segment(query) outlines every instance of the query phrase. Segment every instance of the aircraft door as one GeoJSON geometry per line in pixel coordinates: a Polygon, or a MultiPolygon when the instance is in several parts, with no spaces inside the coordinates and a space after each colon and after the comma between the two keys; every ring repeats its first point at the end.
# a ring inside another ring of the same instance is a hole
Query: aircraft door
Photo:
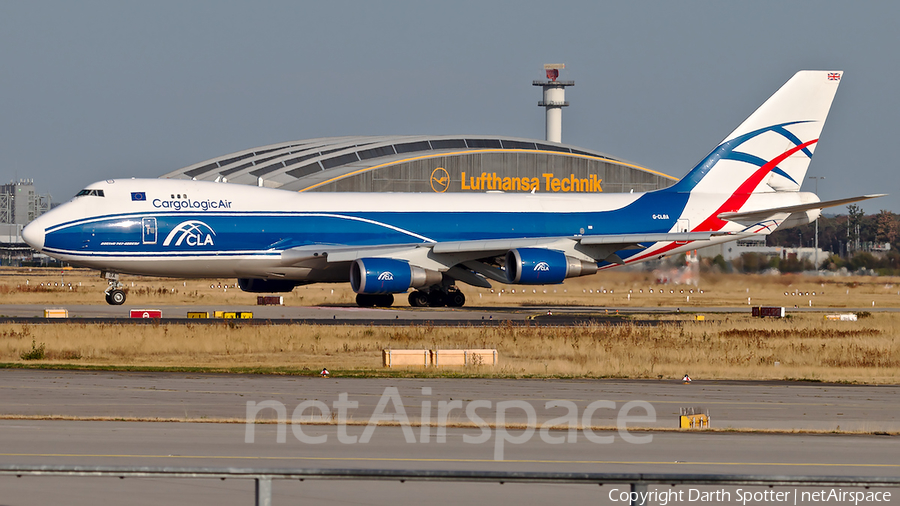
{"type": "Polygon", "coordinates": [[[94,224],[86,224],[82,229],[82,242],[81,249],[86,250],[90,248],[91,244],[95,237],[95,228],[94,224]]]}
{"type": "Polygon", "coordinates": [[[142,220],[142,244],[157,244],[157,221],[155,217],[144,217],[142,220]]]}

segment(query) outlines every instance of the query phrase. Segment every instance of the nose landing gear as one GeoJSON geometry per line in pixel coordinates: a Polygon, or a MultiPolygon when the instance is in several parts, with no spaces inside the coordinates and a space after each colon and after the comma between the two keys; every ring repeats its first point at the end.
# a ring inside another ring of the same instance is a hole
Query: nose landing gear
{"type": "Polygon", "coordinates": [[[122,305],[126,299],[126,292],[122,289],[126,286],[120,282],[118,273],[103,272],[102,274],[108,281],[109,285],[105,291],[106,302],[111,305],[122,305]]]}

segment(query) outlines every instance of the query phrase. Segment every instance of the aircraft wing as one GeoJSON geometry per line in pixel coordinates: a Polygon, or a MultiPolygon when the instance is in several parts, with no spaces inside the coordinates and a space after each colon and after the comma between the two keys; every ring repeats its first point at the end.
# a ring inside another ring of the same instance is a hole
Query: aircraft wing
{"type": "Polygon", "coordinates": [[[722,213],[717,216],[721,220],[740,222],[761,222],[779,214],[788,214],[816,209],[822,209],[885,196],[888,194],[873,194],[861,196],[841,199],[788,206],[764,209],[736,212],[722,213]]]}
{"type": "Polygon", "coordinates": [[[571,240],[571,238],[565,237],[552,237],[548,238],[529,238],[507,239],[476,240],[464,241],[439,242],[432,245],[432,251],[436,254],[467,254],[476,253],[482,256],[489,256],[492,254],[505,254],[509,249],[528,247],[546,247],[560,240],[571,240]]]}
{"type": "Polygon", "coordinates": [[[683,232],[681,233],[664,233],[604,235],[581,237],[579,242],[584,245],[638,245],[642,243],[665,242],[673,241],[678,242],[683,242],[701,240],[707,240],[714,236],[728,234],[720,232],[683,232]]]}
{"type": "Polygon", "coordinates": [[[348,262],[367,257],[387,257],[406,260],[428,268],[435,268],[445,273],[455,266],[474,260],[503,255],[514,248],[542,248],[566,251],[578,251],[596,260],[605,260],[616,251],[627,249],[642,249],[642,244],[669,241],[685,242],[709,239],[713,236],[726,234],[719,232],[687,232],[677,233],[626,234],[552,237],[497,239],[367,246],[331,245],[309,245],[291,248],[282,252],[282,266],[295,265],[311,261],[348,262]]]}
{"type": "Polygon", "coordinates": [[[361,246],[354,246],[335,244],[323,244],[300,246],[284,250],[281,255],[281,264],[287,266],[294,265],[311,261],[322,260],[329,262],[351,262],[359,258],[368,257],[381,257],[402,254],[396,258],[403,258],[402,253],[421,248],[430,248],[433,243],[418,243],[414,244],[383,245],[361,246]]]}

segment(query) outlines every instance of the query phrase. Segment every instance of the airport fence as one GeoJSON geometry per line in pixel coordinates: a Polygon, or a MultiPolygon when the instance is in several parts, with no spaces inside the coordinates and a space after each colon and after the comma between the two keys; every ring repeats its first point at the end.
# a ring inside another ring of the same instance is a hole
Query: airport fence
{"type": "Polygon", "coordinates": [[[808,476],[753,475],[733,474],[599,473],[494,471],[349,469],[253,468],[197,467],[88,466],[77,465],[0,465],[0,476],[112,477],[125,478],[166,478],[251,479],[255,481],[255,505],[260,506],[272,506],[272,483],[276,480],[351,480],[358,481],[373,480],[384,481],[496,483],[502,484],[515,483],[589,484],[600,485],[622,484],[630,487],[628,494],[632,505],[642,504],[649,486],[680,486],[689,485],[785,487],[849,487],[868,488],[900,487],[900,477],[808,476]]]}

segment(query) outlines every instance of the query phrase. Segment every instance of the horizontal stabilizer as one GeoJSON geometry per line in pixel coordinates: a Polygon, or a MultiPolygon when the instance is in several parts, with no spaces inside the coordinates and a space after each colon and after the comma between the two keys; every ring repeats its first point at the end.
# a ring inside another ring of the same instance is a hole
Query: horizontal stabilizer
{"type": "Polygon", "coordinates": [[[848,198],[788,206],[757,210],[738,212],[722,213],[718,215],[718,219],[729,221],[752,222],[759,222],[770,218],[775,215],[782,214],[788,214],[816,209],[822,209],[861,201],[885,196],[887,194],[874,194],[848,198]]]}

